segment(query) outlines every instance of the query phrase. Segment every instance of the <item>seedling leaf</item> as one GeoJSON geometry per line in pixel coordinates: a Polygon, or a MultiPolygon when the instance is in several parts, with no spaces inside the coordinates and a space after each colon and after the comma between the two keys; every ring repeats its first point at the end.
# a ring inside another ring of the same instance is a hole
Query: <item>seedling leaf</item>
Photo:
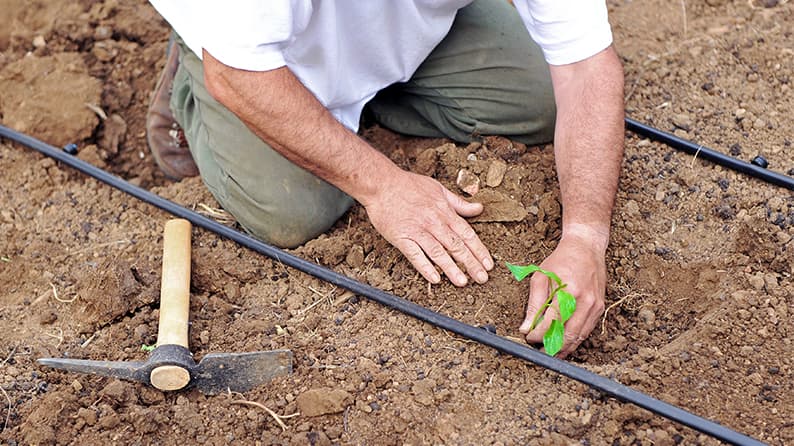
{"type": "Polygon", "coordinates": [[[157,346],[156,344],[150,345],[142,344],[141,346],[141,350],[146,352],[150,352],[154,350],[157,346]]]}
{"type": "Polygon", "coordinates": [[[551,325],[544,335],[543,340],[544,348],[547,354],[554,356],[562,349],[564,338],[564,327],[563,323],[556,319],[551,322],[551,325]]]}
{"type": "Polygon", "coordinates": [[[550,279],[554,281],[558,287],[564,286],[563,285],[563,283],[561,279],[555,273],[551,271],[543,270],[539,268],[539,271],[550,279]]]}
{"type": "Polygon", "coordinates": [[[576,308],[576,301],[572,294],[564,290],[559,290],[556,295],[559,306],[560,316],[563,323],[569,320],[576,308]]]}
{"type": "Polygon", "coordinates": [[[525,277],[533,273],[538,271],[542,271],[541,268],[533,264],[525,266],[516,265],[506,262],[507,267],[518,281],[522,281],[525,277]]]}

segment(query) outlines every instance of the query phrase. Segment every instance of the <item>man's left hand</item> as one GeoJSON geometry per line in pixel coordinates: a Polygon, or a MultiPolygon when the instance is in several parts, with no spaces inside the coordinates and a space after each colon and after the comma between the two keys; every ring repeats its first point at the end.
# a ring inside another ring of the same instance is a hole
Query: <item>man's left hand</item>
{"type": "MultiPolygon", "coordinates": [[[[563,236],[555,250],[539,267],[556,273],[567,286],[566,290],[576,298],[576,311],[565,324],[564,344],[557,356],[563,358],[573,352],[595,327],[605,308],[605,295],[606,271],[604,251],[585,234],[571,234],[563,236]]],[[[542,322],[533,331],[528,331],[538,310],[546,300],[550,291],[549,279],[541,273],[534,273],[530,281],[530,292],[525,319],[519,330],[525,335],[528,343],[542,343],[543,337],[552,320],[559,318],[556,300],[547,308],[542,322]]]]}

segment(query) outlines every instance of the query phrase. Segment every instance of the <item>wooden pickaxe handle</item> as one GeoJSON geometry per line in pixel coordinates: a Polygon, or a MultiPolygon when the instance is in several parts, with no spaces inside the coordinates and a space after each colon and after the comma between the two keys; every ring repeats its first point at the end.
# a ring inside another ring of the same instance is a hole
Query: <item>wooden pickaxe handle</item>
{"type": "MultiPolygon", "coordinates": [[[[188,348],[189,298],[190,292],[191,242],[191,225],[189,221],[182,219],[172,219],[166,223],[164,231],[164,239],[160,303],[157,346],[172,344],[188,348]]],[[[190,381],[189,371],[179,366],[168,365],[155,368],[151,373],[150,378],[152,385],[161,390],[175,390],[185,387],[190,381]]]]}

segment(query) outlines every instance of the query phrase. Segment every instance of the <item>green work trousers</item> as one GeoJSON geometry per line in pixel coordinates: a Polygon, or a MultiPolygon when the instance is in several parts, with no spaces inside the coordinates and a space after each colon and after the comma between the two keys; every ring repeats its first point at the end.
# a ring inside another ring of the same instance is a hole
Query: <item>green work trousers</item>
{"type": "MultiPolygon", "coordinates": [[[[515,9],[503,0],[477,0],[459,11],[449,33],[420,66],[408,82],[393,85],[380,92],[367,106],[378,123],[401,134],[431,137],[446,137],[459,142],[469,142],[481,135],[501,135],[529,144],[549,142],[552,138],[556,110],[548,67],[539,48],[531,39],[515,9]]],[[[202,61],[180,42],[180,65],[175,77],[170,106],[177,121],[183,129],[204,183],[222,206],[235,217],[242,227],[260,239],[280,247],[295,247],[327,230],[353,203],[352,198],[330,184],[290,162],[253,133],[230,111],[211,96],[205,88],[202,61]]]]}

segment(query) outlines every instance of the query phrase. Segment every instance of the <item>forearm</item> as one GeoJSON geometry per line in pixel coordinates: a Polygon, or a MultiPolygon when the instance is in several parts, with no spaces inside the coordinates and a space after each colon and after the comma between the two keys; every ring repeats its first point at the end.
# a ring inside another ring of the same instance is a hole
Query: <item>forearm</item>
{"type": "Polygon", "coordinates": [[[623,74],[621,65],[612,47],[584,61],[564,66],[552,66],[551,71],[557,105],[557,118],[555,132],[555,156],[563,208],[563,235],[577,235],[588,238],[600,251],[605,251],[608,243],[611,216],[615,198],[623,152],[624,127],[623,86],[623,74]]]}
{"type": "Polygon", "coordinates": [[[364,204],[377,192],[380,178],[389,178],[392,171],[396,172],[401,170],[385,156],[338,122],[328,110],[300,82],[287,67],[264,72],[253,72],[233,69],[222,64],[204,51],[205,82],[210,93],[244,122],[252,131],[291,161],[336,186],[364,204]],[[370,175],[377,171],[382,175],[370,175]]]}

